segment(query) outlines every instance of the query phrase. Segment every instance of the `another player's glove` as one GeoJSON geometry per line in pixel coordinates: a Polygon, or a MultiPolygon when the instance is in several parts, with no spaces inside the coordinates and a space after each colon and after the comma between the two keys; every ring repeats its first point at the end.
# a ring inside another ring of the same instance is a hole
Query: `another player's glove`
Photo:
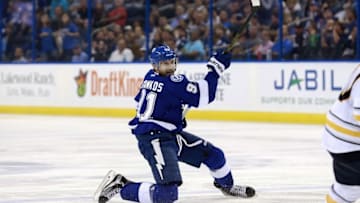
{"type": "Polygon", "coordinates": [[[207,67],[214,71],[220,76],[221,76],[224,71],[229,68],[229,67],[231,63],[231,53],[226,53],[222,50],[215,53],[209,60],[207,64],[207,67]]]}

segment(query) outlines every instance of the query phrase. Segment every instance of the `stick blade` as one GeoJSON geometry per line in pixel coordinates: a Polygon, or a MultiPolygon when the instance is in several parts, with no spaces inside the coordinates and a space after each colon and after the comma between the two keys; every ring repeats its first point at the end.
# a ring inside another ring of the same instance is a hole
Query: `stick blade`
{"type": "Polygon", "coordinates": [[[251,3],[253,7],[259,7],[260,5],[260,0],[251,0],[251,3]]]}

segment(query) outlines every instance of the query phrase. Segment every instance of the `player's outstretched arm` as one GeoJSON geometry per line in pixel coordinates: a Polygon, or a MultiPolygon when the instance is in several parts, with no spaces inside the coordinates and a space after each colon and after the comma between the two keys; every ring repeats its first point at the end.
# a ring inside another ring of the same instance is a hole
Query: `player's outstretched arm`
{"type": "Polygon", "coordinates": [[[213,101],[215,98],[216,91],[218,82],[218,78],[222,75],[224,71],[230,67],[231,61],[231,53],[226,53],[223,51],[218,51],[216,54],[211,57],[210,58],[207,64],[207,66],[209,69],[209,71],[205,78],[208,84],[209,94],[209,103],[213,101]]]}
{"type": "MultiPolygon", "coordinates": [[[[209,59],[207,66],[209,70],[208,73],[204,79],[196,81],[189,81],[185,75],[173,75],[169,77],[169,86],[173,89],[173,93],[183,101],[183,104],[193,107],[197,108],[208,104],[214,100],[218,83],[218,80],[224,71],[230,67],[231,59],[231,54],[226,54],[223,52],[218,52],[209,59]]],[[[189,108],[185,108],[185,109],[183,118],[189,108]]]]}

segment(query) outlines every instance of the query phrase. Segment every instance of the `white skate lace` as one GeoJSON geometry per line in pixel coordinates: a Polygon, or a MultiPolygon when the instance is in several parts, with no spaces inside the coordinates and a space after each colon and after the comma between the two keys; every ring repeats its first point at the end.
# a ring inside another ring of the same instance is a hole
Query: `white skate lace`
{"type": "Polygon", "coordinates": [[[224,195],[232,196],[236,196],[246,198],[253,197],[255,194],[255,190],[251,187],[248,186],[234,185],[230,187],[226,187],[222,186],[219,184],[215,182],[214,181],[214,186],[221,190],[224,195]]]}
{"type": "Polygon", "coordinates": [[[118,193],[119,193],[121,189],[125,184],[125,183],[121,181],[122,177],[123,176],[117,175],[112,182],[109,183],[105,188],[101,196],[108,197],[106,198],[110,199],[118,193]]]}
{"type": "Polygon", "coordinates": [[[246,190],[246,188],[248,187],[244,186],[235,185],[230,188],[224,188],[222,189],[231,195],[234,196],[238,196],[247,197],[246,190]]]}
{"type": "Polygon", "coordinates": [[[108,188],[110,189],[107,194],[104,194],[104,196],[108,198],[109,199],[110,199],[120,192],[120,187],[116,186],[111,187],[113,188],[108,188]]]}

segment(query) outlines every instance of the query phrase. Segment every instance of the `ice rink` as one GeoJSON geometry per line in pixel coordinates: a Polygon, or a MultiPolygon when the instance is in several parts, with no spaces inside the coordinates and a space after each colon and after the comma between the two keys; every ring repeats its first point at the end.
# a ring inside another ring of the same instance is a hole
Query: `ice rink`
{"type": "MultiPolygon", "coordinates": [[[[66,117],[11,115],[0,115],[0,203],[91,203],[94,192],[108,170],[113,169],[125,175],[135,181],[152,181],[152,176],[146,162],[138,151],[135,137],[131,135],[127,126],[128,119],[112,118],[66,117]]],[[[235,202],[252,203],[322,203],[333,178],[330,158],[321,145],[322,126],[318,125],[277,124],[259,123],[200,121],[190,120],[187,130],[206,139],[224,150],[233,173],[236,183],[253,185],[257,190],[257,196],[251,199],[238,199],[225,197],[217,189],[212,186],[212,179],[208,171],[204,166],[198,169],[181,164],[182,174],[184,183],[179,190],[179,203],[231,203],[235,202]]],[[[111,202],[126,202],[116,196],[111,202]]]]}

